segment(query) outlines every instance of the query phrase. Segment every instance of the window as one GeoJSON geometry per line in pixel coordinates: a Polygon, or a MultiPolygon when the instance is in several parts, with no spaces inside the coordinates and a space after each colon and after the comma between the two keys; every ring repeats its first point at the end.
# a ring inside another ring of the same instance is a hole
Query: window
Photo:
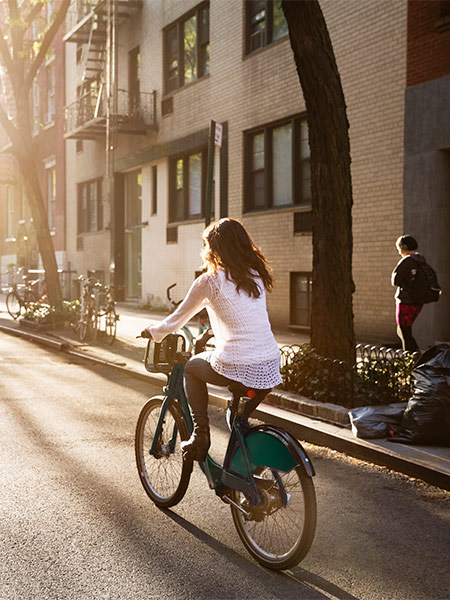
{"type": "Polygon", "coordinates": [[[54,123],[55,119],[55,96],[56,88],[55,65],[53,61],[47,68],[47,107],[46,124],[50,124],[54,123]]]}
{"type": "Polygon", "coordinates": [[[33,113],[33,134],[38,135],[40,131],[41,120],[40,107],[41,103],[40,102],[40,89],[39,84],[35,79],[32,86],[33,109],[32,107],[33,113]]]}
{"type": "Polygon", "coordinates": [[[56,226],[55,216],[56,214],[56,168],[55,164],[47,167],[46,171],[47,175],[47,199],[48,221],[48,225],[50,230],[55,230],[56,226]]]}
{"type": "Polygon", "coordinates": [[[79,234],[101,230],[103,226],[102,201],[101,192],[101,179],[96,179],[91,181],[85,182],[78,184],[78,215],[77,232],[79,234]]]}
{"type": "Polygon", "coordinates": [[[156,215],[157,213],[157,167],[156,165],[152,167],[152,187],[151,208],[151,215],[156,215]]]}
{"type": "Polygon", "coordinates": [[[246,30],[245,34],[246,42],[246,54],[249,54],[288,35],[288,29],[283,10],[282,11],[281,0],[246,0],[245,5],[245,18],[246,30]]]}
{"type": "Polygon", "coordinates": [[[190,219],[201,219],[204,215],[206,176],[206,149],[199,150],[170,160],[170,209],[169,214],[170,218],[170,222],[182,221],[190,219]]]}
{"type": "Polygon", "coordinates": [[[140,104],[140,53],[139,46],[129,53],[129,107],[131,116],[138,111],[140,104]]]}
{"type": "Polygon", "coordinates": [[[245,177],[246,191],[244,205],[244,211],[263,210],[291,206],[311,206],[311,198],[310,152],[308,138],[308,130],[306,118],[295,117],[288,120],[247,133],[245,137],[245,150],[246,154],[245,177]]]}
{"type": "Polygon", "coordinates": [[[168,93],[200,78],[209,73],[209,4],[202,4],[189,14],[167,28],[164,32],[164,83],[165,93],[168,93]]]}
{"type": "Polygon", "coordinates": [[[7,225],[6,229],[7,239],[12,239],[15,237],[16,229],[15,200],[14,202],[14,189],[12,185],[6,184],[7,209],[7,225]]]}
{"type": "Polygon", "coordinates": [[[310,327],[311,323],[311,310],[312,288],[312,273],[291,272],[290,277],[290,322],[292,326],[310,327]]]}

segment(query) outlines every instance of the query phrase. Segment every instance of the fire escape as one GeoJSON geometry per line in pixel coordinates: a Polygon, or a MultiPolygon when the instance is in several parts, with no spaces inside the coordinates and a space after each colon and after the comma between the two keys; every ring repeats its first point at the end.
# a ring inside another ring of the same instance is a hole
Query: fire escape
{"type": "Polygon", "coordinates": [[[118,133],[129,134],[145,134],[156,126],[156,92],[142,93],[139,88],[139,84],[132,89],[127,90],[119,88],[117,70],[118,61],[117,52],[117,34],[120,24],[132,16],[141,9],[142,0],[77,0],[72,3],[67,16],[65,42],[77,43],[77,100],[65,108],[65,138],[80,139],[99,139],[106,135],[108,148],[108,138],[118,133]]]}

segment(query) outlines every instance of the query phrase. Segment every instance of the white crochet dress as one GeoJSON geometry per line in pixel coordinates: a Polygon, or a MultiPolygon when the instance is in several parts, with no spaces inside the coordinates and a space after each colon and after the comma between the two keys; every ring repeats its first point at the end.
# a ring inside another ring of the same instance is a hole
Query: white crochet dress
{"type": "Polygon", "coordinates": [[[278,346],[272,333],[266,306],[266,296],[263,284],[259,277],[254,277],[261,291],[259,298],[253,298],[242,290],[238,292],[233,281],[227,280],[224,272],[221,268],[215,275],[204,274],[195,280],[185,298],[175,312],[170,315],[160,323],[149,327],[153,338],[159,343],[167,334],[174,332],[181,327],[201,309],[206,306],[215,337],[216,347],[211,356],[211,367],[217,372],[233,380],[258,389],[266,389],[274,387],[282,382],[279,370],[280,355],[278,346]]]}

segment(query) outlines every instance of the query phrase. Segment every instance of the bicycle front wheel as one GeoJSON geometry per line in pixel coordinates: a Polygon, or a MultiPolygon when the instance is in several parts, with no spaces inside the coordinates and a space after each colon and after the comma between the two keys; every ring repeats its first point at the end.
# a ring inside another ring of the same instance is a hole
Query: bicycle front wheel
{"type": "Polygon", "coordinates": [[[7,310],[10,315],[13,319],[17,319],[20,315],[21,311],[21,303],[18,294],[14,291],[9,292],[6,298],[6,304],[7,310]]]}
{"type": "Polygon", "coordinates": [[[189,438],[186,425],[177,401],[172,402],[164,417],[161,431],[157,443],[157,450],[154,455],[150,453],[157,427],[161,414],[161,410],[164,400],[164,396],[157,396],[146,402],[138,418],[135,439],[135,451],[137,466],[141,482],[146,492],[156,505],[163,508],[167,508],[176,504],[183,498],[188,486],[193,466],[193,462],[184,462],[180,446],[180,442],[189,438]]]}
{"type": "Polygon", "coordinates": [[[78,330],[79,338],[81,342],[86,341],[90,327],[90,323],[91,317],[88,309],[83,309],[80,315],[78,330]]]}
{"type": "Polygon", "coordinates": [[[111,345],[113,344],[116,336],[117,322],[117,317],[115,309],[111,308],[105,315],[105,331],[107,342],[111,345]]]}
{"type": "Polygon", "coordinates": [[[244,545],[251,555],[265,567],[277,570],[290,568],[298,564],[306,555],[313,541],[316,525],[316,498],[312,479],[306,472],[299,458],[297,465],[288,472],[279,471],[263,466],[255,467],[254,472],[263,500],[261,506],[255,506],[239,491],[233,490],[232,498],[235,504],[230,505],[235,526],[244,545]]]}

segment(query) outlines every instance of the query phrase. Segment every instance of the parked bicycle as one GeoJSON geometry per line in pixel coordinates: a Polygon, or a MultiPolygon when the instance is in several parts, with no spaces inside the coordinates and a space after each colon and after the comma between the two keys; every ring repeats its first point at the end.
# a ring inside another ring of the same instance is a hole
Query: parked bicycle
{"type": "Polygon", "coordinates": [[[117,322],[120,318],[116,311],[116,304],[113,297],[113,288],[108,284],[96,289],[96,328],[97,332],[105,335],[107,343],[111,345],[114,343],[116,336],[117,322]]]}
{"type": "Polygon", "coordinates": [[[28,275],[23,275],[24,284],[12,284],[9,289],[6,299],[6,303],[7,311],[13,319],[17,319],[21,314],[26,312],[30,303],[37,302],[39,301],[39,295],[37,291],[37,287],[39,283],[39,279],[30,281],[28,275]]]}
{"type": "MultiPolygon", "coordinates": [[[[265,567],[277,570],[286,569],[298,564],[306,555],[313,541],[316,525],[316,500],[313,482],[314,468],[301,444],[291,435],[281,428],[265,424],[250,426],[248,418],[261,400],[259,391],[234,382],[229,388],[232,393],[227,412],[227,419],[230,435],[223,465],[218,464],[208,455],[199,465],[217,496],[230,506],[234,523],[241,539],[248,552],[265,567]]],[[[185,351],[186,345],[185,338],[179,334],[170,334],[160,343],[148,342],[144,361],[147,371],[165,373],[169,379],[163,394],[149,399],[142,409],[137,422],[135,441],[135,453],[140,480],[147,494],[158,507],[168,508],[181,501],[188,487],[194,462],[183,460],[180,442],[189,439],[193,429],[193,423],[183,384],[184,365],[192,354],[185,351]]],[[[148,337],[148,332],[144,330],[141,337],[148,337]]],[[[204,349],[197,343],[197,352],[204,349]]]]}
{"type": "MultiPolygon", "coordinates": [[[[199,335],[204,335],[205,349],[210,350],[214,349],[215,345],[208,314],[204,307],[196,316],[196,323],[195,327],[197,331],[195,331],[189,327],[189,323],[186,323],[181,329],[187,343],[189,351],[194,352],[196,340],[199,335]]],[[[174,310],[180,305],[182,301],[175,301],[171,296],[170,290],[178,284],[174,283],[166,289],[167,298],[171,304],[174,310]]]]}
{"type": "Polygon", "coordinates": [[[82,288],[80,296],[80,305],[77,317],[73,325],[74,332],[78,333],[79,339],[83,342],[90,337],[96,340],[97,334],[98,315],[97,310],[97,289],[102,286],[99,281],[93,277],[86,278],[82,275],[77,278],[82,283],[82,288]]]}

